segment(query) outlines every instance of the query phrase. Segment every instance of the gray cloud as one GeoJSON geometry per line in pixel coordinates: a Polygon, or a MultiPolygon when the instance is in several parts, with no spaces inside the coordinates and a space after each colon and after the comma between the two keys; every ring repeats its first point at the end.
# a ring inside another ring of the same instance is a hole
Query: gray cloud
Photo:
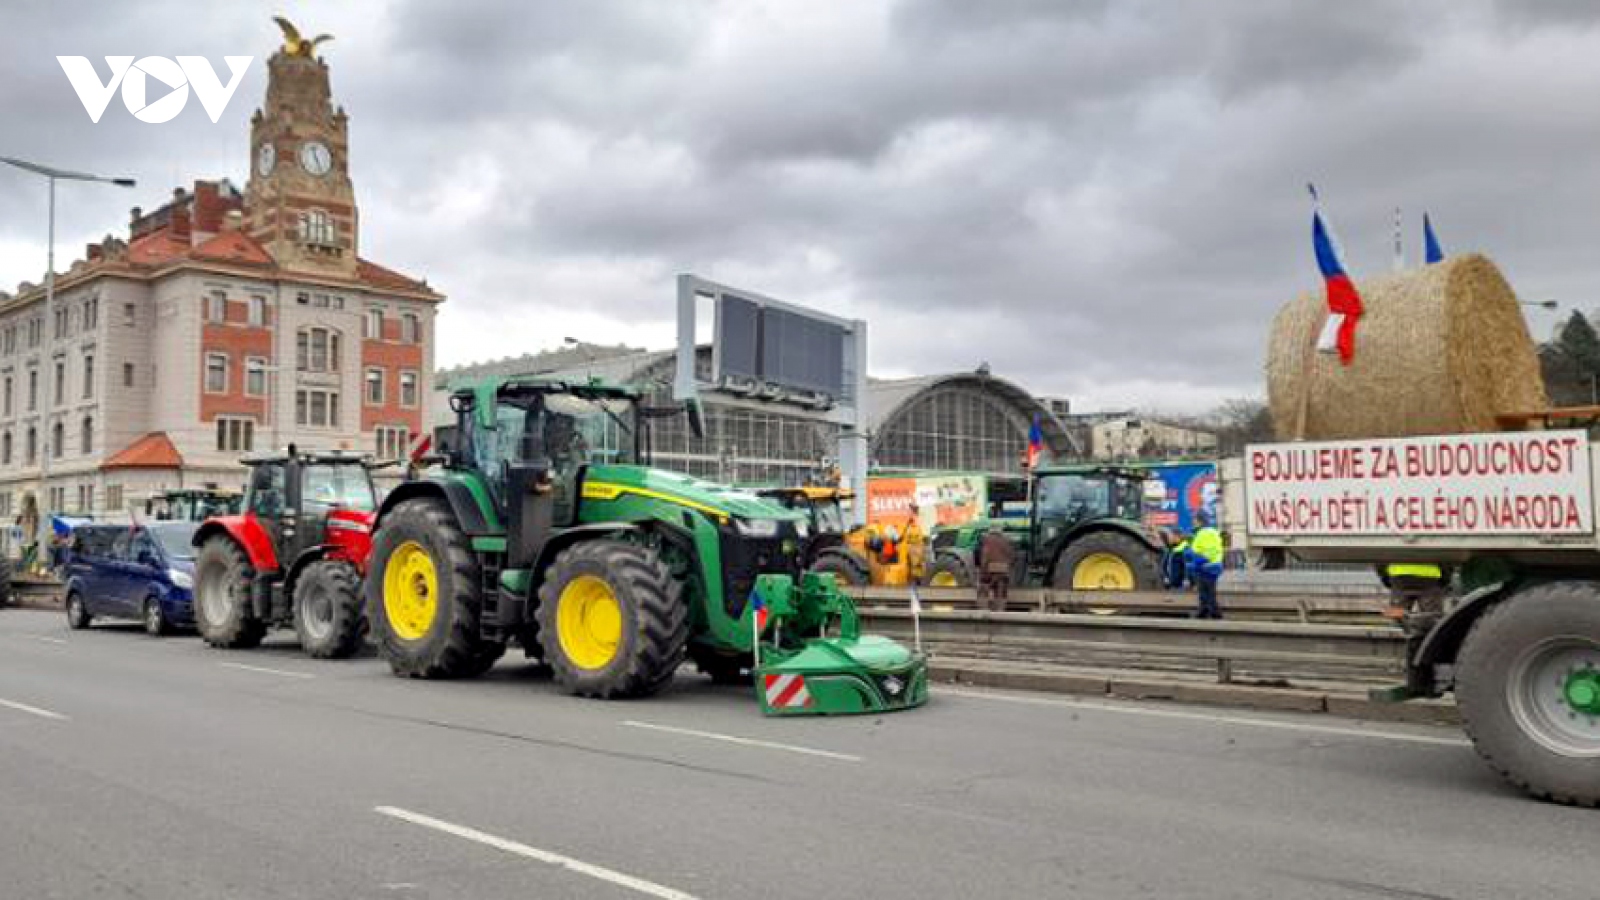
{"type": "MultiPolygon", "coordinates": [[[[1264,334],[1277,305],[1314,285],[1303,182],[1318,179],[1357,273],[1387,269],[1392,208],[1405,207],[1413,249],[1421,210],[1429,208],[1448,248],[1489,250],[1525,295],[1593,307],[1600,276],[1591,263],[1600,125],[1584,113],[1600,85],[1600,35],[1593,3],[1207,2],[778,2],[560,2],[369,0],[355,5],[291,5],[290,18],[338,37],[327,49],[337,97],[352,113],[353,162],[368,257],[426,277],[447,292],[439,358],[446,363],[555,345],[564,336],[662,345],[671,337],[671,275],[689,270],[873,321],[874,368],[891,375],[969,368],[984,360],[1039,390],[1105,404],[1194,404],[1259,390],[1264,334]]],[[[87,168],[129,169],[142,179],[138,196],[84,186],[64,204],[63,239],[74,243],[123,226],[129,205],[151,205],[191,178],[246,175],[248,114],[260,100],[275,8],[242,17],[234,5],[12,3],[0,16],[0,151],[87,168]],[[165,55],[255,53],[259,61],[218,126],[193,107],[171,125],[145,126],[114,107],[91,126],[53,59],[56,53],[165,55]]],[[[0,286],[39,274],[40,190],[29,181],[0,172],[0,286]]]]}

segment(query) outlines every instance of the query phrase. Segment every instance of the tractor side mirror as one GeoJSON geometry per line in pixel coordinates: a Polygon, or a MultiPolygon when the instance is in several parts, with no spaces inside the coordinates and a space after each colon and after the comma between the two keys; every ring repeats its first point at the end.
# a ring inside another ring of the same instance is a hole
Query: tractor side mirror
{"type": "Polygon", "coordinates": [[[692,397],[685,401],[685,410],[690,431],[697,440],[704,440],[706,432],[702,405],[697,397],[692,397]]]}

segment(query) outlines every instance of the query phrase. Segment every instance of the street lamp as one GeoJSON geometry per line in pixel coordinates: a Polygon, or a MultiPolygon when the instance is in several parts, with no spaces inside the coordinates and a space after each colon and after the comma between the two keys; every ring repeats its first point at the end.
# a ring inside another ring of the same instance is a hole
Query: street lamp
{"type": "Polygon", "coordinates": [[[1519,304],[1544,309],[1548,311],[1553,311],[1557,309],[1559,305],[1558,301],[1554,300],[1526,301],[1518,300],[1519,304]]]}
{"type": "MultiPolygon", "coordinates": [[[[101,182],[127,188],[136,187],[135,179],[107,177],[56,168],[0,155],[0,162],[46,178],[48,182],[48,223],[47,268],[45,280],[45,306],[41,331],[53,335],[53,330],[55,205],[56,184],[58,180],[101,182]]],[[[51,437],[52,443],[41,456],[40,481],[40,492],[45,495],[43,514],[40,521],[41,535],[53,527],[49,521],[52,513],[48,482],[51,458],[56,448],[53,442],[53,429],[46,428],[43,432],[51,437]]],[[[51,379],[53,354],[48,354],[52,359],[43,361],[43,390],[47,411],[54,403],[51,379]]],[[[51,336],[46,343],[47,349],[53,349],[55,338],[51,336]]],[[[47,414],[44,418],[47,423],[50,418],[47,414]]]]}

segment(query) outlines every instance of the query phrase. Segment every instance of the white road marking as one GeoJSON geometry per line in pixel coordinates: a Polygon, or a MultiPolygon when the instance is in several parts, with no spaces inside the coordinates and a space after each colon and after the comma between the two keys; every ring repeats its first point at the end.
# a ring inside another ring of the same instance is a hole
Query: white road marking
{"type": "Polygon", "coordinates": [[[69,717],[65,715],[37,707],[13,701],[0,699],[0,706],[47,719],[59,721],[68,721],[69,717]]]}
{"type": "Polygon", "coordinates": [[[1388,740],[1438,746],[1471,747],[1469,740],[1399,732],[1320,725],[1243,716],[1223,715],[1149,707],[1134,706],[1094,701],[1080,701],[1026,697],[939,687],[938,694],[1029,705],[1041,705],[1162,718],[1181,719],[1346,737],[1388,740]]]}
{"type": "Polygon", "coordinates": [[[714,740],[740,745],[795,753],[851,762],[860,762],[864,759],[859,756],[831,751],[716,733],[630,720],[626,720],[619,723],[625,726],[714,740]]]}
{"type": "Polygon", "coordinates": [[[234,663],[218,663],[219,666],[240,670],[292,678],[309,679],[317,677],[311,673],[298,672],[234,663]]]}
{"type": "Polygon", "coordinates": [[[543,850],[467,827],[440,820],[426,815],[391,806],[374,807],[376,813],[448,834],[533,860],[555,866],[664,900],[699,900],[694,895],[554,852],[543,850]]]}
{"type": "Polygon", "coordinates": [[[19,636],[29,639],[37,641],[63,645],[69,642],[64,639],[42,635],[22,634],[19,636]]]}

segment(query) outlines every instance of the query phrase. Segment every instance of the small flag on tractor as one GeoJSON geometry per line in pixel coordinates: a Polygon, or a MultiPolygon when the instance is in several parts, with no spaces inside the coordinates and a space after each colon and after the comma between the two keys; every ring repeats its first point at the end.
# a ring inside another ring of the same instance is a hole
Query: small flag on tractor
{"type": "Polygon", "coordinates": [[[1031,472],[1038,464],[1043,452],[1043,446],[1042,423],[1040,414],[1036,412],[1033,416],[1028,438],[1028,445],[1025,460],[1025,468],[1031,472]]]}
{"type": "Polygon", "coordinates": [[[760,665],[760,650],[761,636],[767,623],[770,613],[759,591],[752,589],[748,602],[751,611],[753,667],[758,669],[760,665]]]}
{"type": "Polygon", "coordinates": [[[1307,185],[1314,202],[1313,229],[1314,251],[1318,265],[1325,282],[1329,315],[1318,341],[1318,349],[1327,352],[1337,350],[1342,364],[1349,365],[1353,359],[1356,324],[1364,310],[1360,296],[1344,265],[1336,240],[1320,213],[1320,202],[1314,185],[1307,185]]]}
{"type": "Polygon", "coordinates": [[[1425,212],[1424,219],[1425,263],[1430,264],[1441,262],[1444,258],[1444,254],[1432,226],[1429,216],[1425,212]]]}

